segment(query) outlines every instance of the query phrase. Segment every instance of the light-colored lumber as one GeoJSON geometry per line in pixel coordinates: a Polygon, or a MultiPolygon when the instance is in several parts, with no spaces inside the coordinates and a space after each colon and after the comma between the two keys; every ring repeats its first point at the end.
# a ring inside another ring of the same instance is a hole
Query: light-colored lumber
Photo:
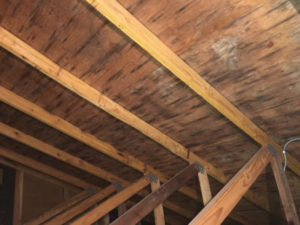
{"type": "Polygon", "coordinates": [[[106,171],[83,160],[46,143],[24,133],[16,129],[5,124],[0,122],[0,134],[4,135],[15,140],[33,148],[43,153],[51,156],[66,163],[85,171],[107,181],[112,182],[117,181],[123,183],[125,179],[121,179],[113,174],[106,171]]]}
{"type": "Polygon", "coordinates": [[[15,181],[14,198],[13,217],[13,225],[22,225],[22,220],[23,202],[23,191],[24,175],[23,171],[17,170],[16,172],[15,181]]]}
{"type": "Polygon", "coordinates": [[[43,224],[46,225],[60,225],[64,224],[73,218],[101,201],[110,195],[114,192],[115,192],[115,188],[112,184],[90,197],[66,211],[56,216],[50,220],[43,224]]]}
{"type": "MultiPolygon", "coordinates": [[[[90,188],[94,190],[98,190],[100,188],[96,186],[88,183],[82,180],[72,176],[64,173],[51,167],[45,165],[29,158],[9,150],[5,148],[0,146],[0,155],[13,161],[17,162],[35,170],[43,173],[50,176],[61,180],[85,189],[90,188]]],[[[164,206],[165,204],[165,207],[178,214],[185,217],[189,216],[191,219],[191,216],[188,210],[183,209],[177,205],[172,202],[168,201],[165,201],[164,206]]],[[[142,196],[143,197],[147,195],[148,194],[144,192],[138,194],[142,196]]],[[[127,180],[123,185],[128,185],[128,184],[127,180]]],[[[9,166],[13,166],[12,162],[11,164],[10,162],[9,166]]],[[[23,170],[27,172],[29,171],[25,170],[23,170]]]]}
{"type": "Polygon", "coordinates": [[[225,182],[226,180],[225,175],[211,164],[200,158],[172,139],[141,119],[124,108],[84,82],[67,71],[46,57],[6,30],[2,27],[0,27],[0,45],[4,48],[31,65],[49,77],[96,106],[129,125],[135,128],[173,152],[173,153],[186,160],[190,161],[194,161],[196,160],[204,166],[205,166],[209,174],[218,180],[225,182]]]}
{"type": "MultiPolygon", "coordinates": [[[[31,65],[36,68],[44,74],[62,85],[71,91],[108,113],[138,130],[164,147],[183,159],[192,163],[196,161],[205,167],[209,175],[210,175],[220,182],[224,184],[228,181],[223,172],[217,169],[211,164],[199,157],[171,138],[127,110],[115,102],[105,96],[52,61],[40,53],[6,30],[2,27],[0,27],[0,45],[4,48],[31,65]]],[[[116,154],[115,150],[107,145],[96,142],[93,147],[97,150],[101,149],[102,152],[140,171],[142,167],[146,171],[156,174],[162,182],[166,182],[168,179],[147,166],[144,168],[144,163],[139,163],[129,156],[124,158],[127,160],[125,163],[123,158],[120,158],[121,154],[116,154]]],[[[250,191],[244,196],[249,200],[264,209],[269,211],[268,202],[266,198],[256,195],[250,191]]],[[[197,194],[190,189],[183,187],[180,191],[197,200],[198,198],[197,194]]],[[[28,114],[36,114],[33,107],[31,110],[21,110],[28,114]]],[[[55,120],[51,119],[52,120],[42,121],[46,123],[50,121],[60,124],[61,120],[55,120]]],[[[90,138],[86,143],[81,137],[81,141],[87,144],[90,143],[95,143],[90,138]]],[[[11,105],[15,101],[7,100],[2,100],[11,105]]],[[[75,130],[81,136],[80,130],[75,130]]],[[[70,126],[68,126],[66,130],[70,131],[70,126]]],[[[58,129],[57,126],[53,128],[58,129]]]]}
{"type": "Polygon", "coordinates": [[[198,171],[198,168],[195,163],[188,166],[169,180],[169,181],[165,183],[159,188],[153,192],[148,195],[134,206],[131,208],[124,214],[112,222],[111,225],[124,225],[122,224],[130,225],[134,225],[141,221],[141,220],[158,206],[162,203],[171,195],[176,191],[182,186],[187,183],[188,180],[197,175],[198,171]]]}
{"type": "MultiPolygon", "coordinates": [[[[282,164],[277,152],[273,151],[273,156],[271,160],[271,165],[278,189],[281,201],[288,224],[296,225],[300,225],[300,224],[295,205],[290,188],[288,183],[287,178],[283,170],[282,164]]],[[[270,144],[269,146],[270,150],[274,149],[275,150],[270,144]]]]}
{"type": "Polygon", "coordinates": [[[209,181],[207,174],[207,173],[204,168],[203,172],[199,172],[198,175],[199,182],[200,184],[200,188],[202,196],[204,206],[210,201],[212,197],[209,181]]]}
{"type": "MultiPolygon", "coordinates": [[[[96,137],[90,134],[83,131],[77,127],[65,120],[46,111],[42,108],[1,86],[0,87],[0,100],[38,120],[43,122],[50,126],[87,145],[123,163],[128,166],[133,168],[143,173],[146,172],[150,172],[154,174],[159,177],[162,182],[166,182],[170,177],[162,173],[148,165],[126,153],[118,150],[111,145],[107,143],[102,141],[96,137]]],[[[186,195],[196,200],[200,200],[197,192],[192,189],[187,187],[183,187],[180,191],[186,195]]]]}
{"type": "Polygon", "coordinates": [[[246,192],[250,187],[265,168],[270,161],[272,157],[271,153],[268,151],[267,147],[262,147],[247,163],[221,190],[205,207],[188,225],[220,225],[230,213],[246,192]]]}
{"type": "Polygon", "coordinates": [[[86,213],[80,217],[70,224],[71,225],[93,224],[95,222],[101,218],[112,210],[118,206],[123,203],[135,194],[144,188],[148,185],[149,185],[150,181],[147,175],[137,181],[113,196],[92,210],[86,213]]]}
{"type": "Polygon", "coordinates": [[[77,194],[68,200],[65,201],[53,208],[45,212],[39,216],[35,218],[34,218],[23,224],[26,225],[39,225],[45,222],[55,216],[59,214],[83,200],[90,196],[90,194],[86,191],[81,191],[81,192],[77,194]]]}
{"type": "MultiPolygon", "coordinates": [[[[275,142],[272,138],[247,117],[236,107],[208,83],[193,69],[169,48],[157,37],[130,13],[116,0],[85,0],[99,12],[141,47],[182,81],[195,92],[204,99],[217,110],[247,134],[260,145],[265,146],[268,142],[275,146],[279,153],[282,149],[280,145],[275,142]]],[[[300,176],[300,166],[297,160],[288,154],[289,168],[299,176],[300,176]]],[[[145,127],[138,127],[137,129],[149,136],[145,127]]],[[[211,171],[207,168],[209,175],[211,171]]],[[[193,159],[194,155],[191,156],[193,159]]]]}
{"type": "MultiPolygon", "coordinates": [[[[98,187],[88,183],[78,178],[69,175],[61,171],[55,169],[32,159],[17,153],[13,152],[13,151],[6,148],[0,146],[0,155],[11,160],[19,163],[35,170],[43,173],[60,180],[77,186],[78,187],[86,189],[88,188],[97,189],[98,187]]],[[[27,168],[22,168],[23,172],[28,172],[27,168]]],[[[29,171],[30,175],[32,171],[29,171]]]]}
{"type": "MultiPolygon", "coordinates": [[[[160,205],[155,208],[154,211],[154,215],[155,225],[165,225],[165,220],[163,206],[161,203],[160,205]]],[[[151,191],[153,192],[158,189],[160,188],[160,182],[158,178],[157,182],[151,182],[151,191]]]]}

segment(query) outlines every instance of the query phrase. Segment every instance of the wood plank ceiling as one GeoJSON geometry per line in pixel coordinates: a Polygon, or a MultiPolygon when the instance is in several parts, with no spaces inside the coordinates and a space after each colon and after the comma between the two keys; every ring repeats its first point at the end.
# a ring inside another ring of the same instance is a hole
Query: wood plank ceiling
{"type": "MultiPolygon", "coordinates": [[[[228,177],[232,177],[259,148],[260,146],[172,74],[84,1],[76,0],[60,1],[56,0],[0,1],[0,25],[9,32],[16,36],[67,71],[154,127],[209,163],[228,177]]],[[[217,0],[213,1],[193,0],[182,1],[152,0],[118,0],[122,5],[174,52],[239,109],[243,113],[279,144],[283,144],[289,137],[300,136],[300,47],[300,18],[291,1],[277,0],[250,1],[246,0],[217,0]]],[[[86,133],[92,135],[117,149],[125,155],[129,154],[168,177],[172,176],[189,164],[188,163],[142,133],[112,116],[54,81],[4,49],[0,49],[0,85],[54,115],[59,117],[77,127],[86,133]]],[[[141,172],[101,153],[86,143],[85,144],[21,112],[3,101],[0,105],[0,122],[8,125],[108,171],[130,182],[139,179],[141,172]]],[[[55,167],[101,187],[108,183],[103,180],[36,151],[1,134],[0,145],[55,167]]],[[[243,199],[233,212],[249,218],[258,218],[256,224],[269,224],[270,214],[247,200],[243,199]]],[[[183,208],[189,209],[194,215],[202,208],[200,204],[179,192],[170,199],[183,208]]],[[[253,186],[252,191],[265,199],[271,179],[267,170],[253,186]]],[[[299,214],[300,212],[300,178],[291,171],[287,172],[299,214]]],[[[300,159],[299,144],[295,143],[289,147],[288,151],[299,163],[300,159]]],[[[211,183],[214,194],[223,186],[211,177],[211,183]]],[[[188,186],[198,192],[199,186],[195,178],[188,186]]],[[[181,222],[186,225],[186,218],[179,216],[181,222]]],[[[227,224],[236,224],[230,219],[227,224]]]]}

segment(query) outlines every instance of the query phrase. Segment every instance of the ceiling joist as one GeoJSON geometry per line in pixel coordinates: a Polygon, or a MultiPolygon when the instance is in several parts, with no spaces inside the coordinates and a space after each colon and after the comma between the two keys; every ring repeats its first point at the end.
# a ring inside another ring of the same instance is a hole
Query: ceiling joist
{"type": "MultiPolygon", "coordinates": [[[[12,34],[0,26],[0,45],[4,48],[31,65],[49,77],[96,106],[129,125],[135,128],[147,136],[163,146],[170,151],[188,162],[192,163],[196,161],[204,166],[208,174],[220,182],[224,184],[228,181],[228,179],[223,172],[201,158],[174,140],[141,119],[118,104],[102,94],[98,91],[73,75],[34,49],[12,34]]],[[[250,191],[244,196],[250,201],[264,209],[269,211],[268,203],[266,199],[257,195],[250,191]]],[[[8,104],[13,105],[14,100],[3,100],[8,104]]],[[[25,104],[20,104],[20,106],[12,106],[18,108],[21,106],[26,108],[25,104]]],[[[32,109],[26,109],[26,113],[32,112],[32,109]]],[[[110,149],[105,154],[116,150],[110,149]]],[[[120,157],[115,158],[120,161],[120,157]]]]}

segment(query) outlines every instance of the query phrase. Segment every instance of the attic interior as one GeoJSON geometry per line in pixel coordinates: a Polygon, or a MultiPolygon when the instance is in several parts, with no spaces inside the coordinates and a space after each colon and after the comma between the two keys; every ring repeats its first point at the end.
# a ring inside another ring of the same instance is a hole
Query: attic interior
{"type": "Polygon", "coordinates": [[[263,225],[299,224],[300,206],[300,142],[291,142],[286,149],[287,167],[283,172],[282,148],[287,141],[300,136],[300,2],[296,0],[184,0],[25,0],[0,0],[0,7],[0,194],[0,225],[114,224],[138,225],[184,225],[188,224],[263,225]]]}

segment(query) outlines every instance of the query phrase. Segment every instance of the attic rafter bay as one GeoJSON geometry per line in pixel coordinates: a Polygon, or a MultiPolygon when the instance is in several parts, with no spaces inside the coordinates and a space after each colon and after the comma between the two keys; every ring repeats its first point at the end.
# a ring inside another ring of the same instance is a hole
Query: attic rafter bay
{"type": "MultiPolygon", "coordinates": [[[[279,152],[283,149],[278,143],[247,117],[236,107],[208,83],[193,69],[187,64],[169,48],[120,4],[115,0],[105,1],[107,0],[85,0],[106,18],[124,32],[124,33],[175,75],[178,78],[215,108],[222,114],[259,144],[263,146],[269,143],[275,146],[278,152],[279,152]]],[[[288,167],[296,174],[300,177],[300,166],[297,160],[288,153],[287,156],[289,162],[288,167]]]]}
{"type": "MultiPolygon", "coordinates": [[[[182,145],[138,117],[90,86],[67,71],[34,49],[12,34],[3,28],[1,26],[0,31],[0,42],[1,46],[21,59],[25,61],[40,71],[45,75],[49,77],[83,98],[94,105],[101,109],[138,130],[184,160],[193,163],[195,160],[205,167],[207,173],[221,183],[224,184],[229,180],[222,171],[216,168],[210,163],[204,160],[192,152],[191,152],[182,145]]],[[[266,210],[269,210],[267,199],[255,194],[250,191],[245,196],[248,200],[266,210]]]]}

